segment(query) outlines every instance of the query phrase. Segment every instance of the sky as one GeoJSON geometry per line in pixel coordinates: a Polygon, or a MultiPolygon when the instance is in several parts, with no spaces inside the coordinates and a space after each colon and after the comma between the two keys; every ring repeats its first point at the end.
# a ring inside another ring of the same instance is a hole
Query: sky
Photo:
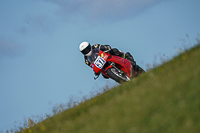
{"type": "Polygon", "coordinates": [[[178,52],[185,47],[192,47],[200,37],[200,0],[103,0],[99,1],[87,0],[75,0],[77,1],[67,0],[1,0],[0,3],[0,94],[0,131],[4,131],[13,127],[15,122],[22,123],[29,117],[34,118],[43,114],[52,112],[52,108],[56,105],[69,103],[70,99],[79,100],[85,97],[89,98],[90,94],[98,91],[106,85],[111,87],[117,85],[115,81],[105,79],[101,76],[98,80],[94,80],[94,73],[92,69],[85,65],[83,57],[78,48],[81,41],[89,41],[92,45],[96,43],[104,45],[109,45],[113,48],[117,48],[124,52],[130,52],[133,56],[137,64],[146,70],[151,67],[153,62],[161,63],[160,58],[164,57],[170,59],[177,55],[178,52]]]}

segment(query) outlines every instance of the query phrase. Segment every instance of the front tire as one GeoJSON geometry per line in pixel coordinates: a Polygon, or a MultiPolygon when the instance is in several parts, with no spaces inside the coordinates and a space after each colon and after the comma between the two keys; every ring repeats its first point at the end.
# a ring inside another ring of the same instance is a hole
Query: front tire
{"type": "Polygon", "coordinates": [[[107,71],[107,75],[114,80],[119,83],[126,82],[126,81],[130,81],[130,80],[126,75],[122,74],[119,73],[116,69],[112,67],[113,68],[109,68],[107,71]]]}

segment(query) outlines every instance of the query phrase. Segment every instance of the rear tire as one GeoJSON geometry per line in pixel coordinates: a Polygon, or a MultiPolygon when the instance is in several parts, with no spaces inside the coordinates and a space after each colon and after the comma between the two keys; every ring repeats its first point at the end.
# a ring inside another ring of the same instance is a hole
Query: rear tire
{"type": "Polygon", "coordinates": [[[146,73],[145,72],[141,67],[137,65],[137,73],[138,75],[142,73],[146,73]]]}
{"type": "Polygon", "coordinates": [[[114,80],[119,83],[125,82],[131,80],[125,75],[119,75],[118,71],[114,68],[112,67],[113,68],[109,68],[107,71],[107,75],[114,80]]]}

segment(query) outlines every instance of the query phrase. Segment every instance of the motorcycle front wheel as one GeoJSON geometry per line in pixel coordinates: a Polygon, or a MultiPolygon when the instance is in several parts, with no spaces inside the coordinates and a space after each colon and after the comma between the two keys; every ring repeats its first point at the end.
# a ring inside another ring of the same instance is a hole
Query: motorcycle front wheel
{"type": "Polygon", "coordinates": [[[107,71],[107,75],[112,79],[119,83],[130,81],[130,79],[126,74],[122,74],[119,72],[117,72],[119,71],[114,68],[109,68],[107,71]]]}

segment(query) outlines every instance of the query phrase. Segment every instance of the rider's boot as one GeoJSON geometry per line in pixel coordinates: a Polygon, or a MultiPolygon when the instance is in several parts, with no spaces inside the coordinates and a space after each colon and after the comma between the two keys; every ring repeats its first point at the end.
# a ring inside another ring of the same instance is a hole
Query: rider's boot
{"type": "Polygon", "coordinates": [[[137,66],[135,61],[134,60],[133,56],[128,52],[125,54],[125,58],[129,60],[135,72],[137,72],[137,66]]]}

